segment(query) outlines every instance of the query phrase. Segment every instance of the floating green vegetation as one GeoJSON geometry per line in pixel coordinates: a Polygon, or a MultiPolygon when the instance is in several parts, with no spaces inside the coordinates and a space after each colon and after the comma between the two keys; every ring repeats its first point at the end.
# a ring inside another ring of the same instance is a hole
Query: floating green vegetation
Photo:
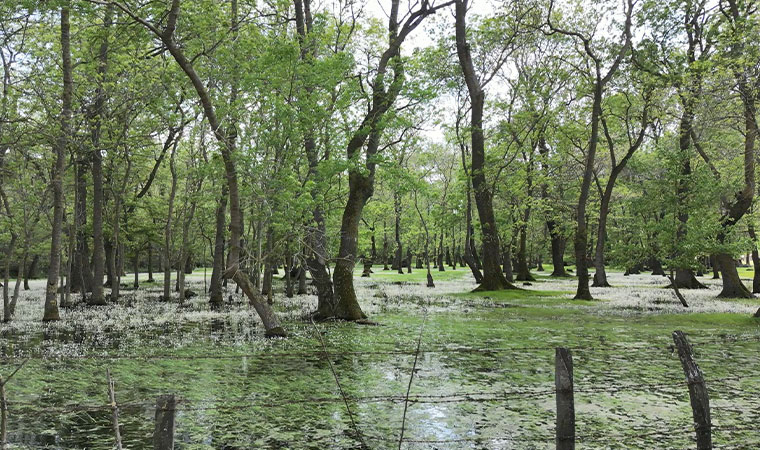
{"type": "MultiPolygon", "coordinates": [[[[554,347],[569,347],[574,357],[578,436],[588,448],[607,448],[611,441],[635,443],[636,448],[684,448],[692,444],[691,415],[682,369],[672,348],[671,331],[683,329],[694,344],[696,358],[707,379],[713,410],[716,443],[749,448],[760,445],[754,426],[760,416],[756,406],[756,387],[760,381],[760,321],[743,312],[722,312],[722,308],[745,308],[738,302],[715,303],[713,311],[671,313],[656,301],[670,302],[667,291],[651,289],[648,277],[626,279],[614,273],[611,280],[622,287],[604,291],[606,300],[583,302],[572,300],[574,280],[546,283],[552,288],[473,293],[471,277],[441,282],[432,290],[419,283],[398,284],[375,277],[356,280],[363,307],[380,327],[333,321],[314,325],[299,318],[315,305],[313,296],[275,297],[275,305],[291,335],[288,339],[266,340],[255,316],[237,295],[224,311],[209,312],[204,298],[194,299],[188,308],[156,301],[154,289],[137,291],[132,302],[99,309],[65,310],[63,323],[43,328],[37,321],[39,299],[26,295],[19,306],[19,322],[4,327],[0,373],[5,374],[26,357],[32,358],[7,387],[11,413],[9,428],[13,448],[110,448],[113,442],[105,376],[107,366],[115,379],[125,447],[149,447],[156,396],[173,392],[181,398],[177,415],[177,447],[184,449],[250,448],[355,449],[363,439],[371,449],[397,449],[405,396],[420,335],[420,348],[408,406],[404,449],[554,448],[554,347]],[[336,372],[362,438],[354,430],[328,361],[336,372]],[[323,335],[326,355],[316,333],[323,335]]],[[[203,292],[197,278],[192,288],[203,292]]]]}

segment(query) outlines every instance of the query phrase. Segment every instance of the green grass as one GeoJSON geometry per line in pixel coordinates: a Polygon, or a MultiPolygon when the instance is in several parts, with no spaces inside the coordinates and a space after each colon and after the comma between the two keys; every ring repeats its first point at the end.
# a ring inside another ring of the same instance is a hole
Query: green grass
{"type": "MultiPolygon", "coordinates": [[[[369,278],[387,282],[395,282],[399,281],[406,282],[425,282],[427,274],[426,269],[419,269],[413,268],[412,273],[408,274],[404,268],[404,273],[400,274],[394,270],[383,270],[383,265],[376,265],[372,268],[373,272],[369,278]]],[[[458,280],[471,273],[469,269],[459,267],[454,271],[450,267],[446,267],[446,270],[442,272],[431,268],[431,273],[433,277],[434,281],[451,281],[458,280]]],[[[354,273],[356,277],[360,277],[362,272],[362,268],[357,268],[354,273]]]]}

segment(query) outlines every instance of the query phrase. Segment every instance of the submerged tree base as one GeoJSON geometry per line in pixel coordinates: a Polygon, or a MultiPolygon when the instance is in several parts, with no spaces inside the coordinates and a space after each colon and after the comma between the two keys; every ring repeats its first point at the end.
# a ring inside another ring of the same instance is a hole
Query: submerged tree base
{"type": "Polygon", "coordinates": [[[507,281],[505,279],[492,283],[488,283],[484,281],[477,287],[470,292],[499,291],[497,290],[518,290],[522,289],[507,281]]]}
{"type": "Polygon", "coordinates": [[[282,337],[287,337],[288,335],[284,328],[278,326],[278,327],[273,328],[266,330],[265,335],[265,337],[269,338],[282,337]]]}

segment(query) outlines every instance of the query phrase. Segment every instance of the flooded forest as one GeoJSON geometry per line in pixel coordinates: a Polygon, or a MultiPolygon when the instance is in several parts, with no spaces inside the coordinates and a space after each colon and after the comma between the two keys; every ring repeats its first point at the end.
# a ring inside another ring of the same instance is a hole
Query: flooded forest
{"type": "Polygon", "coordinates": [[[696,449],[760,449],[760,255],[756,230],[757,166],[760,159],[760,0],[51,0],[4,0],[0,5],[0,285],[3,301],[0,328],[0,449],[363,449],[696,449]]]}

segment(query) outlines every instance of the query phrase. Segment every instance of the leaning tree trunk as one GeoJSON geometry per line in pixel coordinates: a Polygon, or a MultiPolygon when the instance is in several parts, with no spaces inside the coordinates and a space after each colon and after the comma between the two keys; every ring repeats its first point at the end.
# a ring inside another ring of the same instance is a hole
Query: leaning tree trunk
{"type": "Polygon", "coordinates": [[[61,8],[60,16],[61,28],[61,41],[63,86],[61,119],[61,129],[55,144],[56,161],[51,174],[51,182],[53,194],[53,213],[51,235],[50,260],[49,264],[43,317],[42,321],[55,321],[60,319],[57,298],[57,287],[60,269],[61,253],[61,239],[64,207],[63,190],[63,181],[65,158],[70,132],[70,125],[72,114],[72,100],[73,88],[70,45],[69,5],[68,0],[61,8]]]}

